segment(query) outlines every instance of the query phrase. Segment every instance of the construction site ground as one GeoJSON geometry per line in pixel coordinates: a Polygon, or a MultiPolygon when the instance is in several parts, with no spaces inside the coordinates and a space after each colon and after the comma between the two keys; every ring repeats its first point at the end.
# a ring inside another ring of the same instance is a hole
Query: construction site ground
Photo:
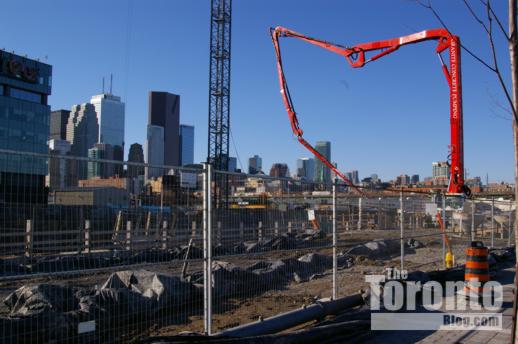
{"type": "MultiPolygon", "coordinates": [[[[310,281],[293,282],[281,289],[272,289],[249,296],[243,295],[214,301],[213,322],[213,333],[218,331],[272,316],[308,305],[318,299],[332,296],[332,270],[328,270],[310,281]]],[[[383,273],[387,267],[400,267],[400,253],[386,259],[371,259],[363,257],[355,257],[352,267],[339,269],[337,279],[337,296],[342,297],[356,293],[361,289],[365,290],[369,285],[365,282],[365,275],[383,273]]],[[[406,232],[405,236],[414,236],[425,246],[405,253],[404,268],[409,271],[431,271],[443,268],[441,235],[437,235],[437,229],[421,229],[406,232]]],[[[77,287],[89,288],[101,285],[117,268],[93,273],[73,274],[51,274],[39,277],[0,282],[0,297],[4,297],[23,285],[46,283],[62,284],[77,287]]],[[[149,329],[143,333],[132,333],[133,338],[162,335],[173,335],[183,332],[203,332],[204,325],[202,304],[188,306],[185,315],[180,315],[166,323],[149,329]]],[[[459,341],[477,343],[478,338],[489,338],[490,333],[447,333],[453,331],[440,331],[436,333],[422,333],[412,334],[405,331],[404,337],[395,332],[383,335],[383,342],[393,341],[408,343],[418,341],[447,343],[459,341]]],[[[310,252],[332,256],[332,247],[302,249],[278,251],[232,256],[215,257],[214,259],[233,263],[239,266],[248,266],[258,261],[296,258],[310,252]]],[[[375,239],[399,239],[399,230],[365,230],[363,231],[340,231],[338,248],[338,252],[344,252],[356,245],[375,239]]],[[[512,280],[514,276],[514,268],[508,268],[499,275],[505,284],[504,327],[510,326],[510,307],[512,307],[512,280]]],[[[151,271],[179,275],[182,268],[181,262],[167,263],[142,264],[134,267],[151,271]]],[[[463,264],[465,260],[465,249],[470,241],[468,237],[456,237],[451,237],[452,247],[456,260],[456,264],[463,264]]],[[[496,343],[510,336],[510,329],[499,333],[494,333],[490,339],[496,343]]],[[[188,272],[202,270],[202,260],[195,260],[188,265],[188,272]]],[[[495,247],[507,247],[507,239],[495,238],[495,247]]],[[[371,342],[378,342],[376,338],[380,334],[372,333],[371,342]]],[[[5,315],[8,309],[2,304],[0,312],[5,315]]],[[[478,238],[486,244],[490,244],[490,238],[478,238]]],[[[489,341],[480,339],[480,343],[489,341]]]]}

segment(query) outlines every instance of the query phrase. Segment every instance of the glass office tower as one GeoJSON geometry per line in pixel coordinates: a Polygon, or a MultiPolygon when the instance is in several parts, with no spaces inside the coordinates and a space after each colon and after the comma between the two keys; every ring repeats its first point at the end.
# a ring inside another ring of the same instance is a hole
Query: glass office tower
{"type": "MultiPolygon", "coordinates": [[[[48,147],[47,143],[49,136],[50,108],[46,100],[51,93],[52,67],[47,64],[11,53],[0,50],[0,149],[14,150],[23,152],[40,153],[48,153],[48,147]]],[[[39,158],[27,155],[0,154],[0,202],[19,203],[47,203],[47,192],[45,186],[45,177],[47,173],[47,162],[45,158],[39,158]]]]}
{"type": "Polygon", "coordinates": [[[194,126],[189,125],[185,125],[181,124],[180,127],[180,162],[182,166],[188,165],[194,163],[194,126]]]}

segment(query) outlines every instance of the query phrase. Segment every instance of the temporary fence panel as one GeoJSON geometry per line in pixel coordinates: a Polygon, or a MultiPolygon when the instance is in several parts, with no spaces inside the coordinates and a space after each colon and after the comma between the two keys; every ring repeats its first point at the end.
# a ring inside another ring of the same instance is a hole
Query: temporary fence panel
{"type": "Polygon", "coordinates": [[[429,271],[444,268],[445,234],[439,229],[436,213],[441,212],[457,264],[463,263],[465,248],[474,237],[493,247],[510,245],[514,222],[514,205],[509,199],[483,198],[466,199],[442,195],[367,189],[362,196],[342,183],[322,183],[288,178],[215,171],[208,165],[191,168],[151,165],[115,160],[121,155],[108,145],[97,145],[88,152],[91,158],[0,150],[0,290],[4,304],[0,312],[0,342],[15,342],[25,338],[31,342],[86,343],[127,342],[152,335],[173,335],[183,331],[205,332],[209,334],[308,305],[321,298],[348,296],[366,287],[365,275],[383,273],[387,267],[429,271]]]}

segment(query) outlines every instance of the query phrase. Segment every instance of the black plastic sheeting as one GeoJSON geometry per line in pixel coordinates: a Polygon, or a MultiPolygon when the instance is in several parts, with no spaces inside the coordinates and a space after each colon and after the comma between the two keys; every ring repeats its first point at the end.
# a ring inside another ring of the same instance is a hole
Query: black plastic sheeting
{"type": "MultiPolygon", "coordinates": [[[[141,333],[153,326],[185,311],[192,313],[201,309],[203,302],[203,271],[198,271],[183,279],[179,277],[143,270],[126,270],[113,273],[100,287],[87,289],[55,284],[43,284],[22,286],[7,297],[3,302],[9,311],[9,315],[0,317],[0,343],[99,343],[124,342],[123,337],[128,335],[128,329],[141,333]],[[78,335],[78,323],[94,320],[96,325],[95,332],[78,335]]],[[[311,253],[297,259],[291,258],[273,261],[259,261],[245,268],[227,262],[213,261],[213,294],[215,299],[234,297],[252,296],[265,291],[282,287],[294,281],[300,282],[314,278],[332,267],[332,257],[311,253]]],[[[339,256],[338,263],[342,269],[352,266],[352,258],[345,256],[339,256]]]]}
{"type": "MultiPolygon", "coordinates": [[[[241,268],[231,263],[220,261],[213,262],[213,285],[214,287],[213,298],[226,298],[232,296],[244,295],[249,296],[275,288],[281,288],[293,282],[304,282],[316,278],[321,274],[332,267],[332,258],[328,256],[312,253],[303,256],[298,259],[290,258],[273,261],[259,261],[246,268],[241,268]]],[[[352,259],[347,256],[338,256],[338,266],[341,268],[347,268],[352,266],[352,259]]],[[[189,277],[192,282],[198,285],[203,285],[203,272],[199,271],[194,273],[189,277]]]]}
{"type": "MultiPolygon", "coordinates": [[[[398,240],[374,240],[363,244],[357,245],[346,251],[346,255],[361,256],[365,256],[371,259],[387,259],[395,256],[400,254],[401,246],[399,238],[398,240]]],[[[422,243],[413,239],[411,239],[405,243],[405,251],[407,254],[411,253],[415,253],[415,249],[418,248],[425,247],[422,243]]]]}
{"type": "Polygon", "coordinates": [[[144,270],[122,271],[112,274],[100,289],[83,289],[66,286],[47,284],[20,287],[3,301],[10,311],[8,317],[0,317],[0,343],[64,343],[77,342],[81,343],[100,342],[112,342],[124,329],[133,324],[148,326],[147,320],[156,319],[156,313],[166,310],[177,309],[194,300],[201,300],[201,291],[192,284],[184,281],[177,277],[159,274],[144,270]],[[78,335],[78,324],[85,321],[95,320],[96,329],[94,333],[78,335]]]}

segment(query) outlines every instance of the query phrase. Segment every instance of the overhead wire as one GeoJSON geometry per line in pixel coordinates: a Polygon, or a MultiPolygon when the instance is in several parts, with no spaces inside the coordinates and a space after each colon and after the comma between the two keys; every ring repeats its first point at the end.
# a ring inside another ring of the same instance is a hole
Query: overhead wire
{"type": "Polygon", "coordinates": [[[235,151],[238,162],[242,172],[243,171],[244,171],[243,165],[241,161],[233,135],[232,131],[229,126],[229,131],[231,139],[231,140],[234,150],[235,151]]]}

